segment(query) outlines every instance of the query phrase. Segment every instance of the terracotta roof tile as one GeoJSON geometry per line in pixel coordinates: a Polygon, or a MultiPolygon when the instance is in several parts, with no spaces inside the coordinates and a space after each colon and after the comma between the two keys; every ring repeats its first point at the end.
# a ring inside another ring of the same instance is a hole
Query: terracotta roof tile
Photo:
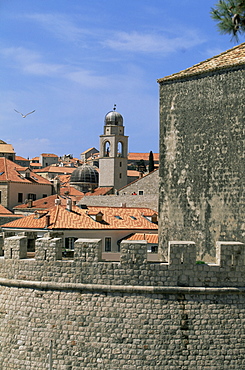
{"type": "Polygon", "coordinates": [[[76,206],[72,206],[72,211],[68,211],[65,206],[59,205],[40,212],[39,216],[34,214],[25,217],[3,225],[4,228],[19,229],[44,229],[46,226],[46,215],[50,215],[50,224],[47,228],[48,230],[67,229],[78,229],[83,230],[87,229],[92,230],[114,229],[141,230],[157,230],[158,228],[157,224],[153,223],[146,217],[143,215],[152,215],[156,212],[147,208],[134,208],[112,207],[87,207],[87,209],[82,209],[76,206]],[[103,221],[101,222],[95,221],[92,216],[100,212],[103,214],[103,221]]]}
{"type": "Polygon", "coordinates": [[[106,195],[111,191],[112,191],[113,187],[99,187],[95,189],[94,192],[90,193],[92,192],[88,192],[87,191],[86,196],[91,196],[106,195]]]}
{"type": "Polygon", "coordinates": [[[12,215],[13,213],[0,204],[0,214],[3,215],[12,215]]]}
{"type": "Polygon", "coordinates": [[[29,161],[29,160],[23,157],[19,156],[15,156],[15,158],[16,160],[20,160],[29,161]]]}
{"type": "Polygon", "coordinates": [[[36,173],[54,173],[67,174],[71,174],[76,168],[77,167],[73,167],[57,166],[49,166],[44,168],[35,170],[36,173]]]}
{"type": "Polygon", "coordinates": [[[127,238],[127,240],[135,241],[136,240],[145,240],[149,243],[154,244],[158,244],[158,234],[150,234],[140,233],[136,233],[127,238]]]}
{"type": "Polygon", "coordinates": [[[46,157],[53,157],[57,158],[58,156],[54,154],[50,153],[42,153],[41,156],[46,157]]]}
{"type": "Polygon", "coordinates": [[[69,195],[69,197],[78,197],[82,198],[84,195],[84,193],[69,185],[65,185],[67,186],[62,186],[60,189],[60,195],[69,195]]]}
{"type": "Polygon", "coordinates": [[[24,167],[20,166],[13,162],[3,157],[0,157],[0,182],[7,182],[12,181],[10,182],[30,183],[49,184],[51,185],[50,181],[42,177],[31,171],[30,172],[30,177],[24,177],[22,173],[28,169],[28,167],[24,167]]]}
{"type": "Polygon", "coordinates": [[[230,49],[220,54],[199,63],[195,65],[177,73],[167,76],[158,80],[159,83],[171,80],[179,79],[196,75],[216,70],[226,69],[232,67],[241,65],[245,65],[245,43],[243,43],[230,49]]]}
{"type": "MultiPolygon", "coordinates": [[[[32,206],[30,208],[28,203],[19,205],[14,207],[14,209],[19,210],[25,210],[25,209],[33,212],[36,210],[43,210],[54,207],[55,205],[55,201],[56,199],[60,199],[61,205],[66,205],[67,201],[68,198],[72,199],[70,200],[78,201],[82,199],[83,195],[80,195],[81,193],[78,195],[69,194],[69,196],[65,196],[64,194],[60,196],[56,194],[36,200],[32,202],[32,206]]],[[[76,194],[76,188],[75,190],[75,194],[76,194]]]]}
{"type": "MultiPolygon", "coordinates": [[[[148,161],[149,159],[149,153],[128,153],[128,160],[138,160],[142,159],[148,161]]],[[[153,153],[153,157],[155,161],[159,161],[159,153],[153,153]]]]}

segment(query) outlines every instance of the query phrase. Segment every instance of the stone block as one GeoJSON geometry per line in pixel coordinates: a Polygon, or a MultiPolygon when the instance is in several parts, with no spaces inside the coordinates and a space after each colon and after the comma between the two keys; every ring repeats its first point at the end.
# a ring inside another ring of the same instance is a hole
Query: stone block
{"type": "Polygon", "coordinates": [[[84,239],[80,238],[82,239],[77,239],[74,244],[74,260],[79,260],[83,262],[98,262],[102,260],[102,240],[100,239],[84,239]]]}
{"type": "Polygon", "coordinates": [[[4,258],[7,259],[22,259],[27,257],[27,238],[24,236],[13,236],[4,240],[4,258]]]}

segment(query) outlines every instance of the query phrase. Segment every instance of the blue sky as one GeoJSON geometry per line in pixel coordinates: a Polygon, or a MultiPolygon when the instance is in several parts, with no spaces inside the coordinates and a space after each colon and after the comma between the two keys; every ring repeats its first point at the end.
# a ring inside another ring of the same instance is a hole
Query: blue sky
{"type": "Polygon", "coordinates": [[[159,87],[156,79],[178,72],[228,49],[235,45],[228,36],[220,35],[214,22],[210,17],[210,8],[216,4],[218,0],[39,0],[0,0],[0,71],[0,105],[1,139],[13,145],[17,155],[32,158],[42,153],[71,154],[80,158],[80,153],[91,147],[99,148],[99,135],[103,134],[104,116],[116,103],[118,112],[124,116],[125,134],[129,136],[129,152],[159,152],[159,87]],[[34,113],[23,119],[14,109],[26,113],[36,109],[34,113]]]}

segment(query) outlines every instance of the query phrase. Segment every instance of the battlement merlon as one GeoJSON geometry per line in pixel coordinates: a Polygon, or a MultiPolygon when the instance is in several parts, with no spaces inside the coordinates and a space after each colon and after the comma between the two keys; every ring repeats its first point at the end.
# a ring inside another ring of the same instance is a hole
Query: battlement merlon
{"type": "MultiPolygon", "coordinates": [[[[216,244],[216,264],[209,264],[222,267],[245,268],[245,246],[242,242],[228,241],[218,241],[216,244]]],[[[169,241],[168,250],[168,262],[163,264],[168,266],[172,269],[192,267],[196,265],[196,244],[192,241],[169,241]]],[[[102,262],[102,243],[101,239],[77,239],[74,245],[74,260],[79,260],[82,262],[102,262]]],[[[128,264],[143,265],[152,263],[147,261],[147,241],[128,241],[126,240],[121,243],[121,256],[120,260],[122,265],[128,264]]],[[[37,239],[35,243],[35,260],[62,260],[62,251],[63,245],[62,238],[53,238],[49,235],[37,239]]],[[[27,236],[12,236],[4,240],[4,259],[23,259],[27,258],[27,236]]],[[[158,263],[163,265],[162,261],[158,263]]]]}

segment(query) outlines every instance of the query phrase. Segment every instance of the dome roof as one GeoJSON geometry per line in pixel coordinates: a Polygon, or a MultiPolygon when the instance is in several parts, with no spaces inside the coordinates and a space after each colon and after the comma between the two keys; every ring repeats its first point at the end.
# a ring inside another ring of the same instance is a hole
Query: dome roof
{"type": "Polygon", "coordinates": [[[98,184],[98,174],[97,170],[93,167],[87,164],[83,164],[82,166],[75,169],[71,175],[70,180],[71,183],[83,183],[98,184]]]}
{"type": "Polygon", "coordinates": [[[123,119],[122,115],[114,110],[109,112],[108,112],[105,117],[105,125],[113,125],[122,126],[123,124],[123,119]]]}

